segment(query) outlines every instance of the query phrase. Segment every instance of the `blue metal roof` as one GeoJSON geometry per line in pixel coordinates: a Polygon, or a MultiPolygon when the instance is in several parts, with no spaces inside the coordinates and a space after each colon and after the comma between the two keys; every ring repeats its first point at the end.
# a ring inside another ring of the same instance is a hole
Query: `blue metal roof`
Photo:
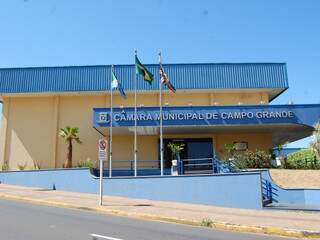
{"type": "MultiPolygon", "coordinates": [[[[172,83],[178,89],[229,89],[276,88],[282,91],[288,88],[288,81],[285,63],[207,63],[205,64],[165,64],[164,67],[172,83]]],[[[81,66],[59,67],[12,68],[4,68],[0,69],[0,93],[22,93],[63,92],[100,91],[109,90],[111,78],[110,73],[111,65],[99,66],[81,66]]],[[[134,90],[135,65],[116,65],[115,70],[118,79],[122,84],[126,91],[134,90]]],[[[155,75],[155,80],[151,86],[138,75],[138,90],[157,90],[159,87],[159,66],[154,64],[152,65],[144,65],[155,75]]]]}

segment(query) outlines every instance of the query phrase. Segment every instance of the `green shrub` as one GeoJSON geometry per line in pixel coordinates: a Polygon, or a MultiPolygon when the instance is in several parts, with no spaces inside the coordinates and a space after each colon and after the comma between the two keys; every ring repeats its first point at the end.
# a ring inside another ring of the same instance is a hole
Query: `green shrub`
{"type": "Polygon", "coordinates": [[[19,164],[17,165],[19,170],[21,171],[26,169],[27,164],[25,163],[23,164],[19,164]]]}
{"type": "Polygon", "coordinates": [[[288,168],[299,169],[320,169],[320,160],[319,162],[316,158],[315,152],[311,149],[304,149],[290,154],[288,154],[287,158],[287,162],[288,168]]]}
{"type": "Polygon", "coordinates": [[[315,129],[313,135],[313,139],[311,143],[311,149],[313,150],[318,161],[320,161],[320,122],[319,122],[315,125],[315,129]]]}
{"type": "Polygon", "coordinates": [[[234,161],[237,167],[242,168],[270,168],[272,167],[271,162],[271,154],[265,151],[261,150],[257,150],[253,151],[249,150],[247,150],[241,153],[236,153],[234,156],[234,161]]]}
{"type": "Polygon", "coordinates": [[[212,227],[213,225],[213,221],[211,219],[207,218],[204,219],[203,218],[200,224],[200,226],[208,227],[212,227]]]}
{"type": "Polygon", "coordinates": [[[234,156],[234,154],[236,150],[236,145],[233,143],[226,143],[224,146],[226,151],[228,152],[228,156],[229,158],[233,158],[234,156]]]}
{"type": "Polygon", "coordinates": [[[1,166],[1,170],[4,171],[8,171],[9,170],[9,166],[7,162],[4,162],[1,166]]]}
{"type": "Polygon", "coordinates": [[[84,161],[80,161],[77,166],[80,168],[94,168],[96,165],[95,161],[90,160],[92,159],[88,159],[84,161]]]}

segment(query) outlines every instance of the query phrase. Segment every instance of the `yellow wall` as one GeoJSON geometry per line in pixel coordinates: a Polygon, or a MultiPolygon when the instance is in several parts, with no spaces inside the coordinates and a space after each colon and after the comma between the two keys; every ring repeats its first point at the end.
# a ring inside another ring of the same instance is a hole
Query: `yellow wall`
{"type": "Polygon", "coordinates": [[[260,103],[267,104],[268,102],[268,94],[266,93],[213,93],[211,96],[211,104],[214,105],[232,105],[245,104],[243,105],[250,104],[262,104],[260,103]]]}
{"type": "Polygon", "coordinates": [[[33,166],[34,164],[38,164],[44,167],[53,167],[54,160],[53,157],[53,153],[54,149],[52,148],[53,142],[52,133],[53,123],[52,125],[53,113],[53,97],[39,97],[37,98],[10,98],[10,104],[9,115],[7,127],[6,144],[6,148],[4,154],[4,158],[9,164],[9,168],[16,169],[20,165],[24,165],[33,166]]]}
{"type": "MultiPolygon", "coordinates": [[[[79,127],[79,134],[82,144],[75,143],[73,146],[74,149],[73,154],[73,162],[76,166],[80,161],[84,161],[88,159],[96,160],[97,156],[97,142],[100,136],[96,130],[92,128],[92,107],[106,107],[106,96],[75,96],[71,97],[67,96],[62,96],[64,97],[60,97],[59,108],[59,118],[58,123],[59,129],[64,127],[68,125],[75,127],[79,127]]],[[[57,160],[56,167],[62,167],[62,165],[65,161],[66,156],[67,146],[62,138],[58,138],[57,149],[57,160]]]]}
{"type": "MultiPolygon", "coordinates": [[[[83,144],[74,144],[73,159],[74,167],[80,162],[88,159],[97,160],[97,141],[101,137],[97,131],[92,128],[92,107],[108,107],[110,95],[104,94],[90,94],[86,95],[72,94],[56,96],[39,96],[33,95],[21,97],[14,96],[3,98],[3,114],[0,133],[0,166],[4,161],[8,161],[11,169],[17,169],[19,165],[27,164],[28,169],[37,164],[42,168],[62,167],[65,160],[67,148],[66,144],[58,135],[59,129],[68,125],[79,127],[80,131],[79,135],[83,144]]],[[[233,93],[210,92],[196,93],[184,92],[173,94],[165,91],[163,98],[163,103],[172,106],[195,105],[203,105],[256,104],[268,101],[268,95],[262,92],[250,93],[233,93]]],[[[249,149],[262,148],[267,149],[271,147],[272,140],[270,134],[217,134],[219,135],[209,134],[214,140],[218,154],[224,154],[224,144],[235,141],[249,141],[249,149]]],[[[139,148],[138,159],[143,160],[156,160],[148,166],[157,167],[158,151],[158,135],[152,136],[138,136],[138,143],[139,148]]],[[[114,136],[113,153],[114,165],[120,164],[117,160],[129,161],[133,159],[133,133],[129,136],[114,136]]],[[[158,93],[144,93],[138,95],[138,105],[151,106],[158,106],[159,100],[158,93]]],[[[134,106],[133,94],[128,92],[128,99],[124,100],[115,92],[114,99],[114,106],[134,106]]],[[[185,135],[184,137],[205,137],[209,135],[192,135],[185,135]]],[[[174,137],[183,137],[183,134],[174,137]]]]}
{"type": "MultiPolygon", "coordinates": [[[[219,92],[201,92],[203,93],[178,92],[174,94],[170,92],[166,91],[163,94],[163,105],[176,106],[185,106],[192,105],[196,106],[215,105],[227,105],[250,104],[262,104],[260,103],[268,104],[268,94],[265,92],[234,92],[230,93],[226,92],[223,93],[219,92]]],[[[159,106],[159,93],[139,93],[137,99],[137,105],[150,106],[159,106]]],[[[115,92],[114,97],[114,106],[120,106],[127,107],[134,106],[134,94],[126,94],[128,95],[127,99],[121,98],[119,94],[115,92]]]]}
{"type": "Polygon", "coordinates": [[[97,131],[92,128],[92,107],[102,107],[106,106],[106,96],[72,96],[53,97],[21,97],[11,98],[9,104],[7,99],[4,100],[4,115],[1,130],[4,134],[1,134],[1,140],[6,142],[5,146],[1,148],[1,162],[8,161],[11,169],[17,169],[19,165],[23,165],[27,164],[27,168],[30,168],[36,164],[43,168],[61,167],[66,157],[67,146],[63,140],[58,135],[59,129],[68,125],[79,127],[80,131],[79,135],[83,142],[81,145],[74,144],[73,158],[74,166],[81,161],[89,159],[96,160],[97,156],[97,142],[100,137],[97,131]],[[5,112],[9,112],[8,125],[6,120],[5,112]],[[9,105],[9,111],[7,109],[9,105]],[[7,133],[5,138],[5,132],[7,133]]]}
{"type": "Polygon", "coordinates": [[[220,158],[224,158],[228,155],[225,149],[225,144],[226,144],[237,142],[248,142],[248,149],[251,150],[258,150],[256,149],[268,151],[272,148],[272,135],[269,133],[225,133],[223,134],[217,134],[215,140],[216,138],[216,153],[220,158]]]}
{"type": "MultiPolygon", "coordinates": [[[[141,161],[137,163],[139,167],[149,167],[153,168],[157,166],[158,160],[157,162],[158,156],[158,136],[138,136],[137,141],[138,145],[137,150],[138,150],[137,157],[141,161]]],[[[134,151],[134,138],[132,133],[130,136],[113,136],[113,166],[130,166],[130,162],[134,159],[133,155],[134,151]]]]}

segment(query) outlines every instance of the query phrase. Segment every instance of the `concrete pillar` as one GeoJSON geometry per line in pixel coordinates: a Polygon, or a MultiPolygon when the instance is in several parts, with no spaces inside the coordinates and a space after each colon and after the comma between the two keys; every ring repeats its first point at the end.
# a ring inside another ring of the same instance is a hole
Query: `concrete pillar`
{"type": "Polygon", "coordinates": [[[55,95],[53,103],[54,104],[53,111],[53,126],[52,131],[53,153],[53,157],[52,157],[54,164],[54,168],[61,167],[62,166],[58,166],[58,158],[57,160],[58,152],[58,141],[59,135],[58,137],[59,127],[59,111],[60,97],[55,95]]]}
{"type": "Polygon", "coordinates": [[[8,161],[7,153],[8,143],[8,138],[7,140],[8,132],[8,125],[10,109],[10,98],[8,97],[3,99],[2,119],[1,123],[0,136],[0,165],[2,166],[3,163],[8,161]]]}
{"type": "Polygon", "coordinates": [[[210,105],[215,105],[215,94],[214,93],[210,93],[210,97],[209,95],[210,99],[210,105]]]}

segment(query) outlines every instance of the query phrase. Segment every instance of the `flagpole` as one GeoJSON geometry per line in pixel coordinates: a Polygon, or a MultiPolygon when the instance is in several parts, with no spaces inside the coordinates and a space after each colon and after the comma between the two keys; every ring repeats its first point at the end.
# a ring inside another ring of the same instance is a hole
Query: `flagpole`
{"type": "MultiPolygon", "coordinates": [[[[138,73],[136,68],[135,71],[135,75],[134,90],[135,88],[134,97],[134,101],[135,105],[134,110],[134,125],[135,123],[134,132],[134,175],[136,178],[137,174],[137,75],[138,73]]],[[[137,57],[137,50],[135,50],[135,57],[137,57]]]]}
{"type": "MultiPolygon", "coordinates": [[[[112,83],[113,82],[111,82],[110,91],[110,134],[110,142],[109,140],[110,147],[109,164],[109,178],[113,177],[112,176],[112,147],[113,141],[112,143],[113,137],[113,90],[112,83]]],[[[112,81],[112,73],[114,72],[114,67],[112,64],[111,73],[111,81],[112,81]]]]}
{"type": "MultiPolygon", "coordinates": [[[[160,119],[160,166],[161,176],[165,175],[163,174],[164,170],[163,153],[163,119],[162,98],[162,81],[160,76],[159,87],[159,98],[160,110],[159,112],[160,116],[159,121],[160,119]]],[[[159,52],[159,63],[161,67],[162,61],[161,56],[161,52],[159,52]]]]}

